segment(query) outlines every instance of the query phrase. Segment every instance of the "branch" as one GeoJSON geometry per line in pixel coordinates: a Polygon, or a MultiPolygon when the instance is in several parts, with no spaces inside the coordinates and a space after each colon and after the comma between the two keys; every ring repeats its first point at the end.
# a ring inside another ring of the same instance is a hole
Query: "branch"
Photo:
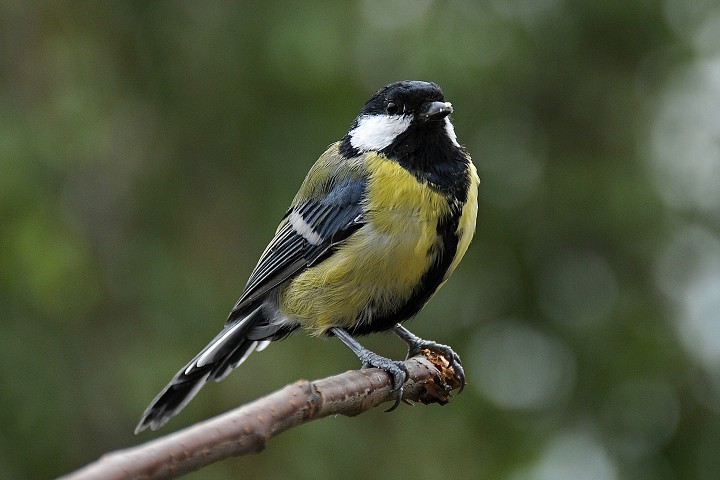
{"type": "MultiPolygon", "coordinates": [[[[96,461],[61,478],[65,480],[94,480],[161,479],[174,478],[230,456],[238,456],[263,451],[268,440],[281,432],[310,421],[337,414],[355,416],[394,398],[389,377],[384,371],[373,368],[353,371],[314,381],[300,380],[266,396],[216,417],[171,434],[135,447],[106,454],[96,461]]],[[[447,404],[452,389],[459,387],[460,381],[446,359],[428,350],[404,362],[410,374],[404,386],[403,400],[408,402],[417,401],[427,404],[432,403],[447,404]]]]}

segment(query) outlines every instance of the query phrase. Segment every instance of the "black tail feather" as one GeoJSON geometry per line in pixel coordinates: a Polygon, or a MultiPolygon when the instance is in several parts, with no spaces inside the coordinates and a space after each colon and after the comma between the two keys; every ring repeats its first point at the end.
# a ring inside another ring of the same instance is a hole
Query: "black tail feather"
{"type": "Polygon", "coordinates": [[[247,339],[248,331],[252,329],[255,323],[263,320],[259,308],[242,320],[226,326],[203,350],[175,375],[168,385],[160,392],[147,408],[135,430],[136,434],[148,428],[156,430],[166,423],[170,418],[180,412],[209,380],[213,379],[218,381],[225,377],[232,369],[238,366],[253,351],[258,347],[259,341],[247,339]]]}
{"type": "Polygon", "coordinates": [[[243,362],[254,351],[263,349],[269,341],[282,339],[297,329],[298,325],[283,323],[270,323],[265,314],[263,304],[246,307],[244,316],[236,315],[211,342],[174,376],[170,382],[148,406],[135,430],[136,434],[146,429],[157,430],[184,408],[207,382],[211,380],[220,381],[243,362]]]}
{"type": "Polygon", "coordinates": [[[184,369],[179,372],[176,376],[154,400],[145,411],[135,430],[135,435],[149,427],[152,430],[157,430],[187,405],[207,381],[212,372],[210,368],[200,370],[196,370],[189,375],[184,375],[184,369]]]}

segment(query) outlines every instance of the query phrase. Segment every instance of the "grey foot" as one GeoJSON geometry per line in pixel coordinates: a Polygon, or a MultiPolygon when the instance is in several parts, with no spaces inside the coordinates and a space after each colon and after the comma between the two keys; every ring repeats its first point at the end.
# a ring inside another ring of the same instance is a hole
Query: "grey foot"
{"type": "Polygon", "coordinates": [[[432,351],[441,355],[450,363],[460,381],[460,387],[458,393],[462,392],[466,384],[464,370],[462,366],[460,356],[449,346],[432,341],[422,339],[413,334],[408,330],[398,323],[392,330],[408,344],[408,358],[419,354],[425,349],[432,351]]]}

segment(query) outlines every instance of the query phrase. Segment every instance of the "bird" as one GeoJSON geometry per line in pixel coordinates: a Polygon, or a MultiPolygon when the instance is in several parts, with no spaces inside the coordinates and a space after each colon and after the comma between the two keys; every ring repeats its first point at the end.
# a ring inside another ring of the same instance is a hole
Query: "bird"
{"type": "Polygon", "coordinates": [[[477,171],[466,148],[459,144],[450,117],[454,110],[436,83],[408,79],[383,86],[368,99],[342,139],[330,145],[313,165],[252,272],[221,331],[193,359],[178,372],[146,409],[134,433],[157,429],[182,410],[207,382],[223,380],[231,371],[243,363],[251,353],[265,349],[270,342],[282,339],[301,328],[311,335],[336,337],[353,351],[365,368],[376,367],[388,372],[396,400],[390,411],[400,404],[408,371],[403,362],[378,355],[360,344],[356,337],[382,331],[392,331],[408,344],[408,358],[427,348],[446,357],[465,386],[465,377],[459,355],[448,346],[415,336],[401,324],[414,317],[445,283],[466,252],[475,232],[479,181],[477,171]]]}

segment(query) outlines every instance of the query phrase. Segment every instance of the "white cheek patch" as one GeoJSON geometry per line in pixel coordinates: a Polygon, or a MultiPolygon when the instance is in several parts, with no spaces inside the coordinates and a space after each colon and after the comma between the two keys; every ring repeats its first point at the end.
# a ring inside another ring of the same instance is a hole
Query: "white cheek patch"
{"type": "Polygon", "coordinates": [[[456,147],[460,147],[459,143],[458,143],[454,128],[448,117],[444,117],[445,126],[445,130],[448,137],[451,141],[456,147]]]}
{"type": "Polygon", "coordinates": [[[407,130],[412,121],[412,117],[407,115],[364,115],[358,120],[358,124],[354,129],[349,132],[351,146],[360,151],[381,150],[387,147],[401,134],[407,130]]]}

